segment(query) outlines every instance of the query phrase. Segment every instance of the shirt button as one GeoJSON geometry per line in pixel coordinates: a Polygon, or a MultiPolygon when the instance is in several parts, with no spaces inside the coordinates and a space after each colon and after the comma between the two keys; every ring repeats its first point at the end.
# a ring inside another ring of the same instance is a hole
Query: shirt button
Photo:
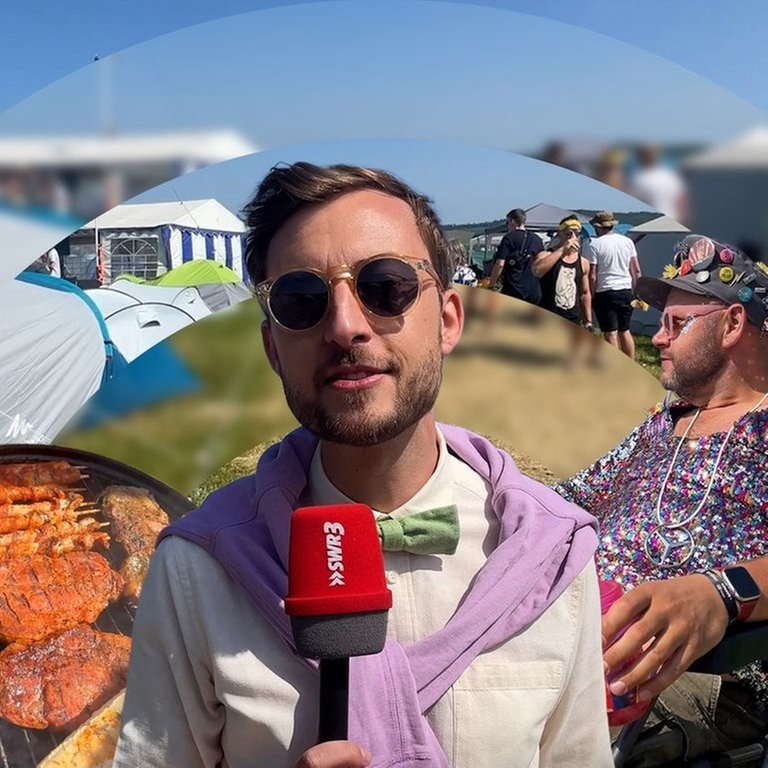
{"type": "Polygon", "coordinates": [[[396,583],[398,580],[398,574],[394,571],[386,571],[386,582],[391,585],[396,583]]]}

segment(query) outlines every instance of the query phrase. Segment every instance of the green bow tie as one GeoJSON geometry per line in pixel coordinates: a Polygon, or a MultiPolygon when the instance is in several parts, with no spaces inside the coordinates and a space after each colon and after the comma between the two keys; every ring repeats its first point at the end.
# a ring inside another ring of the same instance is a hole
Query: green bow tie
{"type": "Polygon", "coordinates": [[[383,551],[404,551],[416,554],[455,554],[459,539],[459,526],[458,511],[455,504],[425,511],[395,519],[389,516],[382,517],[376,520],[383,551]]]}

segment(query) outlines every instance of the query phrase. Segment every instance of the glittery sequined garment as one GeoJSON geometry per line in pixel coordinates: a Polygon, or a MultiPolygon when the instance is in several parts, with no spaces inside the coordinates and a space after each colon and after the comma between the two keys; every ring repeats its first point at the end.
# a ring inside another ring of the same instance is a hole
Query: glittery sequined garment
{"type": "MultiPolygon", "coordinates": [[[[600,522],[601,536],[596,560],[600,578],[613,579],[628,587],[650,579],[662,579],[768,555],[768,409],[747,414],[737,422],[720,461],[712,487],[698,515],[688,523],[676,528],[698,507],[706,493],[711,474],[726,433],[720,432],[684,442],[665,488],[658,521],[657,504],[662,484],[680,438],[673,434],[673,417],[692,407],[678,402],[669,407],[657,407],[648,418],[615,448],[584,471],[555,486],[556,491],[593,513],[600,522]]],[[[755,664],[735,675],[751,685],[768,703],[768,676],[755,664]]]]}

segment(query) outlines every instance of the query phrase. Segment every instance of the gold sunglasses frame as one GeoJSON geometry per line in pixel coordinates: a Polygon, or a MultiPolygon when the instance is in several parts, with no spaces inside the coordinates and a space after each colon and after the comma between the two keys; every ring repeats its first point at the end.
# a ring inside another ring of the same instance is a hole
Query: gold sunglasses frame
{"type": "Polygon", "coordinates": [[[326,317],[330,308],[333,285],[340,280],[350,280],[353,294],[362,311],[367,315],[379,321],[405,317],[414,309],[420,300],[424,283],[419,277],[419,271],[426,271],[434,280],[440,289],[443,289],[442,282],[430,260],[416,258],[397,253],[379,253],[350,265],[343,264],[330,270],[324,270],[308,267],[289,270],[274,278],[261,281],[255,288],[255,292],[264,313],[283,330],[290,333],[302,333],[316,328],[326,317]],[[360,273],[368,264],[383,259],[392,259],[406,264],[414,269],[417,277],[418,291],[415,299],[405,311],[395,315],[379,315],[368,308],[359,296],[357,289],[357,279],[360,273]],[[299,273],[310,273],[321,278],[326,285],[328,293],[328,299],[325,310],[317,322],[307,328],[295,329],[283,325],[273,313],[270,302],[272,288],[277,281],[289,275],[299,273]]]}

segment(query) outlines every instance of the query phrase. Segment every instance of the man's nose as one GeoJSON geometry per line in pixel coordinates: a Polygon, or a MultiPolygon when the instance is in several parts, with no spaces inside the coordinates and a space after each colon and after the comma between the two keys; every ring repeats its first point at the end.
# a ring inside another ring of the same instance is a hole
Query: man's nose
{"type": "Polygon", "coordinates": [[[668,346],[671,339],[669,334],[663,322],[660,322],[659,328],[651,338],[652,345],[659,348],[668,346]]]}
{"type": "Polygon", "coordinates": [[[354,343],[359,343],[370,339],[372,335],[369,319],[356,296],[350,280],[343,279],[334,282],[329,295],[330,304],[325,323],[324,334],[325,340],[347,349],[354,343]]]}

